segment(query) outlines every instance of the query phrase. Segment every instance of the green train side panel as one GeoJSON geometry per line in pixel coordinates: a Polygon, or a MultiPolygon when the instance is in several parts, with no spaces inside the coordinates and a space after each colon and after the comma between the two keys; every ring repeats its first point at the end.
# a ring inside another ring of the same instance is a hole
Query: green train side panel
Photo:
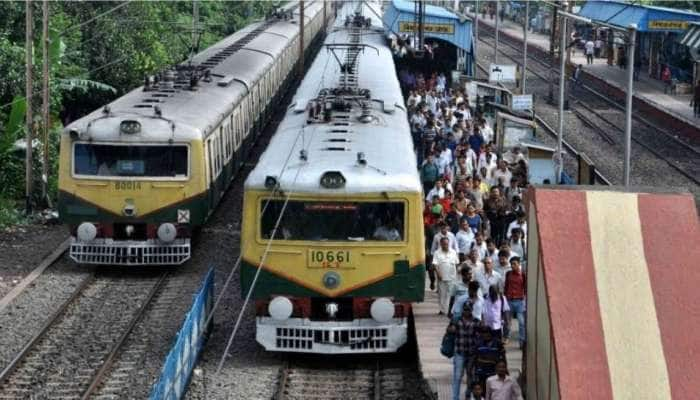
{"type": "MultiPolygon", "coordinates": [[[[342,294],[342,297],[393,297],[397,300],[404,301],[418,302],[423,301],[425,280],[425,265],[419,265],[411,269],[396,265],[403,262],[397,262],[395,266],[395,275],[361,288],[342,294]]],[[[254,299],[263,299],[272,294],[284,294],[297,297],[325,297],[325,295],[317,292],[262,269],[259,274],[253,294],[254,299]]],[[[257,270],[257,266],[241,260],[241,277],[242,297],[246,296],[257,270]]]]}
{"type": "Polygon", "coordinates": [[[209,210],[206,192],[186,200],[182,202],[170,205],[155,211],[145,216],[138,216],[131,218],[116,214],[108,211],[71,194],[61,191],[59,194],[58,209],[61,221],[65,224],[78,224],[86,221],[97,222],[121,222],[142,221],[148,223],[170,222],[177,221],[177,209],[190,209],[190,224],[193,226],[201,226],[206,220],[209,210]]]}

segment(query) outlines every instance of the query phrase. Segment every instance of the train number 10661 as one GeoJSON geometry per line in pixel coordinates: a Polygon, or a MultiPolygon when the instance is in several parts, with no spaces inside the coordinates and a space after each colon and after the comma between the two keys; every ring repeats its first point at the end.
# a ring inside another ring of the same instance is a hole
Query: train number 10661
{"type": "Polygon", "coordinates": [[[309,249],[308,265],[309,267],[322,268],[352,268],[351,263],[351,255],[349,251],[345,250],[323,250],[309,249]]]}

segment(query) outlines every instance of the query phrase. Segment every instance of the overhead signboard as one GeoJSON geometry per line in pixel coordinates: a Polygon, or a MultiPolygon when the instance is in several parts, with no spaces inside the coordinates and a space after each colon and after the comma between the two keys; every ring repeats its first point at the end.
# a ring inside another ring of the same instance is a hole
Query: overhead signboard
{"type": "Polygon", "coordinates": [[[529,111],[533,109],[533,97],[530,93],[529,95],[512,95],[512,109],[515,111],[529,111]]]}
{"type": "Polygon", "coordinates": [[[507,65],[491,64],[489,70],[489,81],[493,83],[516,83],[516,65],[507,65]]]}
{"type": "MultiPolygon", "coordinates": [[[[427,33],[446,34],[454,34],[455,28],[453,24],[427,23],[423,25],[423,31],[427,33]]],[[[412,22],[404,21],[400,21],[399,24],[399,32],[412,32],[417,31],[418,24],[412,22]]]]}
{"type": "Polygon", "coordinates": [[[670,20],[656,20],[652,21],[648,21],[648,29],[653,30],[686,30],[688,27],[688,21],[670,20]]]}

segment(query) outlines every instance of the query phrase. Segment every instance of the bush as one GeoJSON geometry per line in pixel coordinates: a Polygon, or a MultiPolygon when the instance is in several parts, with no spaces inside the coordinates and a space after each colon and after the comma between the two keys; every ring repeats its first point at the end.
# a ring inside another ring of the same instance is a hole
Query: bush
{"type": "Polygon", "coordinates": [[[14,201],[1,197],[0,198],[0,229],[4,229],[9,226],[24,223],[26,222],[26,218],[22,213],[17,207],[17,205],[14,201]]]}

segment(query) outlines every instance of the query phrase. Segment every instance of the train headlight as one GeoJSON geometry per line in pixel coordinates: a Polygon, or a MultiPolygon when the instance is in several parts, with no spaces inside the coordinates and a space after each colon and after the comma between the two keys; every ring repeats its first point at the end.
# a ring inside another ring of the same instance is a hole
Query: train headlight
{"type": "Polygon", "coordinates": [[[370,313],[373,319],[377,322],[381,323],[385,323],[391,320],[394,316],[395,309],[393,304],[390,299],[384,298],[379,298],[373,302],[370,308],[370,313]]]}
{"type": "Polygon", "coordinates": [[[130,120],[123,120],[120,125],[120,129],[121,133],[126,134],[136,134],[140,132],[141,130],[141,125],[138,121],[130,120]]]}
{"type": "Polygon", "coordinates": [[[77,235],[78,239],[84,242],[89,242],[95,239],[97,232],[97,228],[94,224],[87,222],[83,222],[78,226],[77,231],[77,235]]]}
{"type": "Polygon", "coordinates": [[[273,299],[268,305],[268,312],[272,318],[278,321],[283,321],[288,319],[292,315],[293,307],[292,303],[287,297],[278,296],[273,299]]]}
{"type": "Polygon", "coordinates": [[[329,289],[334,289],[338,287],[340,283],[341,279],[339,274],[333,271],[332,271],[325,273],[322,279],[324,286],[329,289]]]}
{"type": "Polygon", "coordinates": [[[158,227],[157,234],[158,238],[163,242],[168,243],[173,242],[175,239],[177,234],[177,230],[174,224],[170,223],[163,223],[158,227]]]}

